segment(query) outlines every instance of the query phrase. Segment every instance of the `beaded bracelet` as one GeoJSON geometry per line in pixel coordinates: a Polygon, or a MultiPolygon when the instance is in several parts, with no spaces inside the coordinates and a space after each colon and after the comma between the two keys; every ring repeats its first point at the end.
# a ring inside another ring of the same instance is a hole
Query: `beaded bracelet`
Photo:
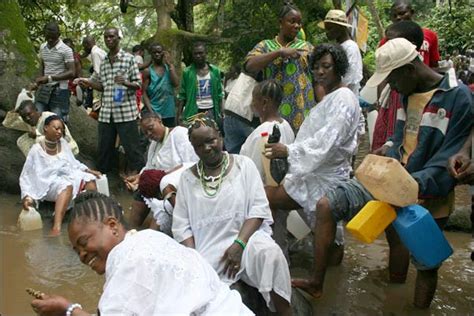
{"type": "Polygon", "coordinates": [[[78,308],[82,310],[82,306],[80,304],[76,303],[72,304],[70,304],[67,309],[65,315],[67,316],[71,316],[73,312],[74,309],[78,308]]]}
{"type": "Polygon", "coordinates": [[[243,251],[246,247],[245,241],[244,243],[240,238],[239,240],[238,238],[233,241],[238,244],[242,247],[243,251]]]}

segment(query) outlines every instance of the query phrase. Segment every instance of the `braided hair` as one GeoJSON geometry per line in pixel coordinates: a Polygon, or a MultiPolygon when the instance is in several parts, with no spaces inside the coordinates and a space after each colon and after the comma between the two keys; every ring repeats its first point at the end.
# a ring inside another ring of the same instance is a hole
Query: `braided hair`
{"type": "Polygon", "coordinates": [[[156,197],[160,190],[160,184],[162,179],[167,173],[163,170],[148,169],[143,171],[139,178],[138,190],[143,196],[147,198],[151,198],[156,197]]]}
{"type": "Polygon", "coordinates": [[[186,124],[188,127],[188,135],[190,139],[192,132],[202,126],[206,126],[212,128],[218,132],[219,132],[219,128],[216,122],[212,119],[208,117],[207,117],[205,113],[199,113],[197,114],[192,116],[187,119],[186,124]]]}
{"type": "Polygon", "coordinates": [[[254,91],[264,97],[269,97],[273,104],[274,105],[278,107],[280,104],[283,97],[283,89],[280,83],[274,79],[270,79],[258,83],[254,88],[254,91]]]}
{"type": "Polygon", "coordinates": [[[74,206],[71,213],[71,220],[69,226],[75,220],[82,220],[88,222],[102,222],[107,217],[115,217],[122,225],[127,226],[123,214],[123,210],[120,204],[111,198],[96,191],[86,191],[77,195],[77,196],[74,200],[74,206]]]}
{"type": "Polygon", "coordinates": [[[283,5],[280,10],[278,15],[279,19],[283,19],[289,12],[294,11],[301,12],[298,7],[291,2],[293,1],[284,1],[283,5]]]}

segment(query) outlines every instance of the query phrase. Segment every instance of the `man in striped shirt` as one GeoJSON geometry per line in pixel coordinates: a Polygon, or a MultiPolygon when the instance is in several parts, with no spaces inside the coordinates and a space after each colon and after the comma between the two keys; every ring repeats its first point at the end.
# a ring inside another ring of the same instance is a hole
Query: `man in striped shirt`
{"type": "Polygon", "coordinates": [[[38,94],[46,94],[50,97],[42,98],[37,98],[36,105],[39,112],[48,111],[56,113],[67,123],[69,108],[69,99],[68,80],[74,78],[75,69],[73,53],[72,49],[62,42],[60,38],[60,31],[56,22],[49,22],[44,28],[44,32],[46,43],[43,43],[40,48],[40,76],[36,78],[35,82],[39,89],[38,94]]]}
{"type": "Polygon", "coordinates": [[[99,141],[98,148],[98,169],[103,173],[111,172],[113,160],[116,156],[115,143],[117,134],[119,135],[121,143],[124,147],[127,160],[127,165],[130,173],[138,173],[144,165],[144,158],[139,143],[138,125],[136,120],[138,115],[135,93],[141,86],[138,67],[133,56],[120,48],[120,38],[118,28],[107,28],[104,32],[104,41],[109,51],[101,65],[99,74],[95,72],[90,79],[84,78],[79,78],[79,84],[103,92],[102,99],[102,104],[98,119],[99,123],[98,130],[99,141]]]}

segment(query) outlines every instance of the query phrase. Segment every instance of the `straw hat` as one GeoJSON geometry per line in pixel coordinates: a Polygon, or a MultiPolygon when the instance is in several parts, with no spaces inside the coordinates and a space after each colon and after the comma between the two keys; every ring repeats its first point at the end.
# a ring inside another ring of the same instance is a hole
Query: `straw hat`
{"type": "Polygon", "coordinates": [[[318,23],[319,27],[324,29],[325,27],[324,23],[331,23],[336,24],[347,27],[351,27],[353,26],[348,23],[347,17],[344,11],[340,10],[335,10],[335,9],[328,11],[328,13],[327,13],[324,21],[318,23]]]}

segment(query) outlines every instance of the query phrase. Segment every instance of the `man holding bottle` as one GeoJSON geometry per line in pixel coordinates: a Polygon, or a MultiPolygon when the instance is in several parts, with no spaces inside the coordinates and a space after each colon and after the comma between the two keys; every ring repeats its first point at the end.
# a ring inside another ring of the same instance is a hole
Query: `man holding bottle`
{"type": "Polygon", "coordinates": [[[138,114],[135,92],[141,85],[138,67],[133,56],[120,48],[120,42],[121,36],[117,28],[112,27],[104,30],[104,41],[109,51],[101,65],[99,73],[94,73],[90,79],[82,78],[78,80],[81,85],[103,92],[102,105],[98,119],[98,169],[103,173],[109,173],[113,167],[112,160],[116,155],[115,142],[118,134],[125,151],[129,173],[136,173],[144,166],[143,154],[138,144],[139,135],[136,121],[138,114]]]}

